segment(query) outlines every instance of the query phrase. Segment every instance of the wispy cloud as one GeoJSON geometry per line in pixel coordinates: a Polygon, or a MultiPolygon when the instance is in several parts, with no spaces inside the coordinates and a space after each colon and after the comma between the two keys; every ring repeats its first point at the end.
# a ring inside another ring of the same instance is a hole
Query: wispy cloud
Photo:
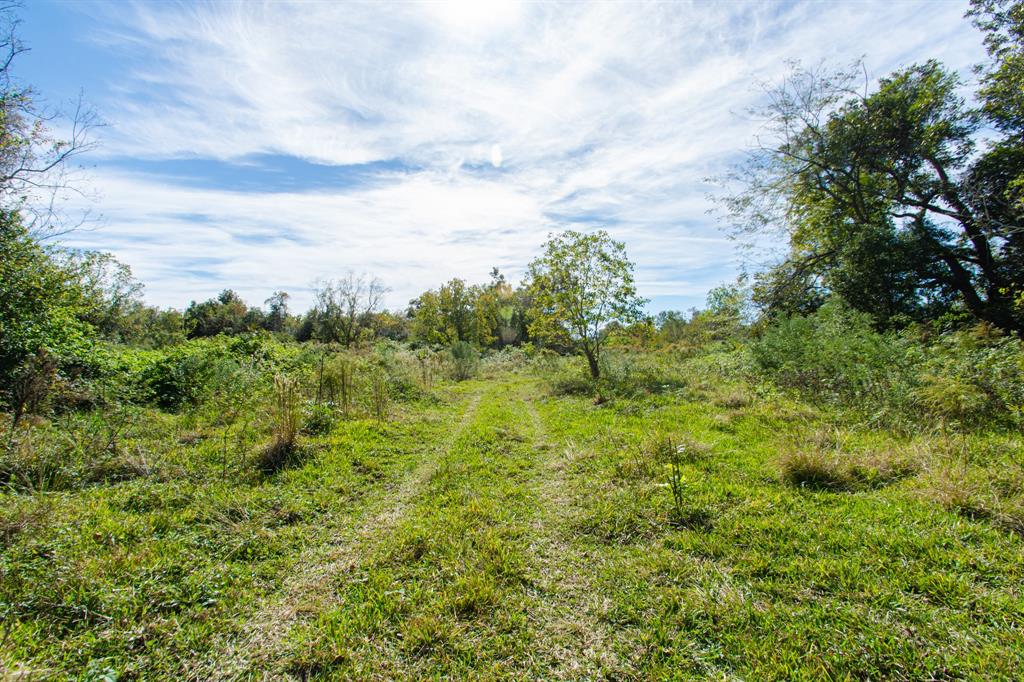
{"type": "Polygon", "coordinates": [[[981,56],[980,38],[963,18],[963,3],[926,2],[595,4],[455,3],[408,4],[254,3],[100,5],[103,27],[92,40],[121,56],[124,67],[100,104],[110,126],[94,181],[104,197],[105,228],[76,237],[81,244],[113,249],[147,282],[151,301],[179,305],[232,285],[254,302],[286,287],[304,305],[310,281],[353,269],[375,272],[393,288],[393,307],[452,275],[480,281],[494,264],[517,276],[550,230],[606,226],[636,260],[642,291],[660,306],[698,303],[708,288],[736,274],[732,248],[708,216],[705,177],[721,172],[750,142],[757,125],[742,112],[757,101],[756,81],[778,78],[788,59],[847,63],[863,55],[875,77],[908,62],[935,57],[964,72],[981,56]]]}

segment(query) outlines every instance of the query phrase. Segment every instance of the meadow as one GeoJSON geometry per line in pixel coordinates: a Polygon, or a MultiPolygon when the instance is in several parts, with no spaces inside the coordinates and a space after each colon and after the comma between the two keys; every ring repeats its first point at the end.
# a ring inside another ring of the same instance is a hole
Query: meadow
{"type": "Polygon", "coordinates": [[[1024,1],[970,0],[961,26],[941,27],[950,3],[512,3],[524,24],[475,3],[254,3],[0,3],[0,680],[962,680],[1024,680],[1024,1]],[[48,102],[42,92],[103,71],[106,119],[84,98],[48,102]],[[20,72],[23,18],[47,56],[20,72]],[[865,57],[855,28],[884,54],[865,57]],[[155,287],[146,297],[132,265],[155,287]],[[696,68],[686,56],[710,50],[696,68]]]}
{"type": "MultiPolygon", "coordinates": [[[[968,429],[937,421],[932,428],[871,424],[857,411],[779,387],[744,368],[747,349],[609,351],[601,397],[586,388],[583,359],[510,349],[485,355],[466,380],[451,359],[384,343],[364,351],[263,342],[189,343],[214,361],[213,379],[196,400],[173,408],[126,402],[37,419],[7,432],[0,520],[3,665],[8,679],[1019,679],[1024,672],[1023,441],[1019,429],[995,424],[968,429]]],[[[132,356],[138,378],[155,375],[140,350],[132,356]]]]}

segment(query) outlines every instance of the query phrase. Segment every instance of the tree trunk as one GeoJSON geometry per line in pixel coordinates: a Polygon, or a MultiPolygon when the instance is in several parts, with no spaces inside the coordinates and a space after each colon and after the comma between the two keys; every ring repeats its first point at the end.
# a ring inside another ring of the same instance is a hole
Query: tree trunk
{"type": "Polygon", "coordinates": [[[596,382],[600,377],[600,370],[595,353],[589,348],[584,348],[584,353],[587,359],[591,376],[596,382]]]}

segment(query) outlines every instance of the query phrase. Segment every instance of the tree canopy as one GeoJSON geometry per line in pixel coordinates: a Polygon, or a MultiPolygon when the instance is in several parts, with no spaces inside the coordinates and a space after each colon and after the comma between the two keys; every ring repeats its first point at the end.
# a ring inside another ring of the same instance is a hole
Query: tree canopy
{"type": "Polygon", "coordinates": [[[789,253],[781,263],[758,279],[757,298],[769,313],[807,312],[816,308],[827,296],[835,293],[885,326],[934,317],[957,309],[1005,329],[1024,330],[1024,319],[1013,303],[1021,290],[1024,267],[1024,205],[1016,199],[1015,185],[1024,174],[1024,144],[1016,126],[1015,99],[998,96],[995,83],[1018,77],[1010,66],[1020,47],[1018,4],[995,16],[990,14],[1007,3],[975,3],[979,24],[990,29],[990,51],[997,60],[986,73],[982,108],[971,108],[959,94],[960,79],[934,60],[914,65],[882,78],[874,92],[868,92],[858,69],[835,72],[796,66],[784,82],[768,89],[763,115],[767,134],[731,177],[742,187],[725,202],[739,234],[781,230],[789,240],[789,253]],[[977,132],[986,121],[1007,133],[978,149],[977,132]]]}
{"type": "Polygon", "coordinates": [[[612,322],[627,326],[639,320],[645,300],[638,296],[633,277],[633,265],[627,258],[624,244],[613,240],[604,230],[588,234],[569,230],[548,238],[542,254],[529,265],[529,288],[532,301],[530,335],[544,341],[574,349],[586,357],[592,378],[600,378],[600,359],[603,329],[612,322]]]}

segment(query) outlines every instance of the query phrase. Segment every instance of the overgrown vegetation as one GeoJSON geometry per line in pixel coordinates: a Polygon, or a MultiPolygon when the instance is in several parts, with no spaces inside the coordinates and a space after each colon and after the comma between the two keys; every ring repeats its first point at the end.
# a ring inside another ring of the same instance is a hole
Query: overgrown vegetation
{"type": "Polygon", "coordinates": [[[970,14],[989,38],[977,108],[961,100],[956,79],[935,62],[902,69],[863,97],[852,94],[850,77],[799,71],[768,103],[781,144],[757,150],[757,170],[728,205],[748,229],[782,228],[791,252],[775,269],[710,291],[705,309],[644,317],[625,246],[602,231],[553,234],[518,287],[495,269],[485,285],[453,278],[398,312],[383,310],[384,283],[355,273],[319,284],[313,309],[295,316],[281,290],[255,308],[230,289],[180,311],[147,308],[131,272],[107,255],[73,252],[41,239],[20,179],[56,148],[27,92],[3,73],[5,144],[35,152],[0,160],[11,166],[0,183],[0,668],[11,679],[244,679],[263,676],[338,679],[1021,679],[1024,567],[1024,343],[1021,339],[1021,148],[1018,73],[1024,17],[1019,3],[979,0],[970,14]],[[982,117],[1000,133],[979,147],[975,133],[982,117]]]}

